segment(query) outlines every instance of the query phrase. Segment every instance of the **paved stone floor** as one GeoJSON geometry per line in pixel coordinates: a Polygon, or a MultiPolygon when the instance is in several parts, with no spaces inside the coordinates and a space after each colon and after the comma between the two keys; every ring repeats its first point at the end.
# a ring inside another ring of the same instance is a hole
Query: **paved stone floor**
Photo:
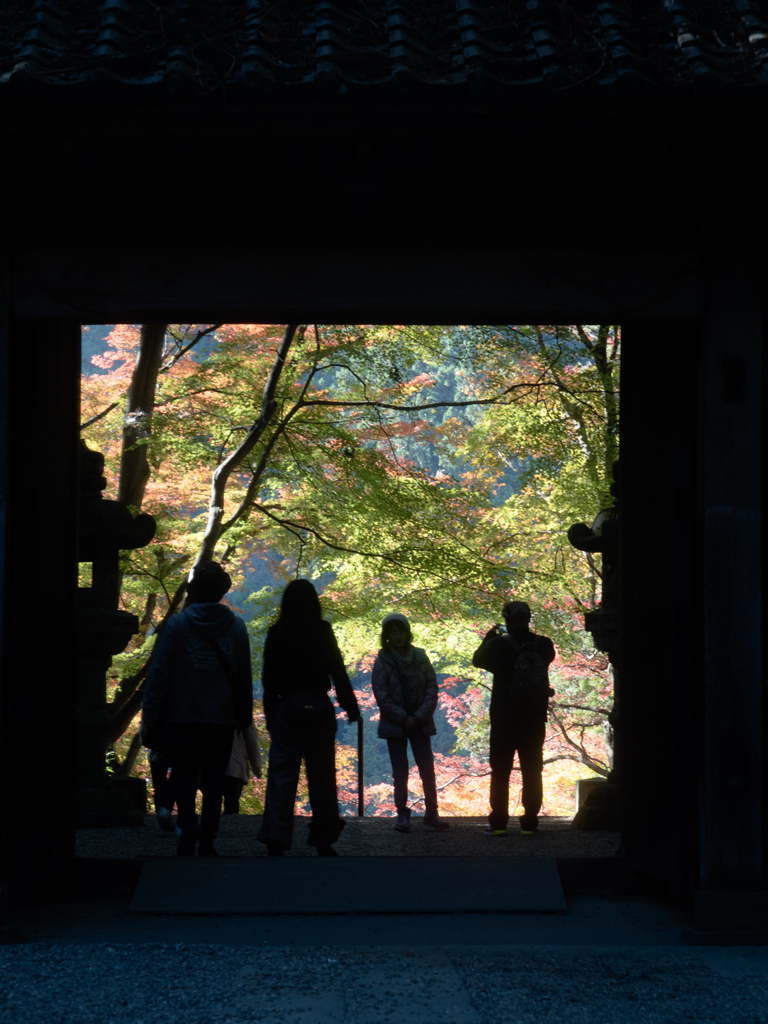
{"type": "MultiPolygon", "coordinates": [[[[573,829],[570,818],[542,817],[537,835],[531,837],[521,836],[517,819],[511,820],[508,837],[488,837],[483,832],[488,820],[478,817],[448,818],[449,831],[437,834],[425,826],[422,818],[414,818],[410,833],[406,835],[394,831],[392,818],[346,818],[346,826],[336,847],[340,856],[435,857],[473,856],[548,857],[589,857],[612,856],[619,847],[619,834],[614,832],[584,832],[573,829]]],[[[77,832],[77,855],[83,857],[175,856],[175,837],[160,830],[154,815],[146,815],[144,827],[116,829],[88,829],[77,832]]],[[[262,817],[253,815],[232,815],[222,817],[216,847],[222,856],[266,856],[266,849],[256,838],[262,817]]],[[[290,856],[315,856],[315,850],[305,844],[309,818],[296,816],[295,820],[294,841],[290,856]]]]}
{"type": "Polygon", "coordinates": [[[572,1024],[764,1024],[768,1019],[768,948],[698,948],[682,945],[679,934],[687,916],[681,908],[647,899],[573,897],[569,914],[397,915],[252,919],[144,917],[128,913],[128,900],[43,908],[26,914],[24,943],[0,948],[0,1022],[6,1024],[246,1024],[572,1024]]]}
{"type": "MultiPolygon", "coordinates": [[[[691,923],[691,906],[649,897],[567,895],[568,913],[319,914],[252,917],[130,914],[130,891],[117,898],[42,906],[14,912],[23,942],[0,947],[0,1024],[241,1024],[582,1024],[768,1024],[768,947],[709,948],[686,945],[683,938],[691,923]]],[[[476,849],[496,856],[610,857],[619,842],[615,833],[575,833],[567,820],[546,820],[532,843],[516,834],[499,841],[484,838],[480,819],[452,821],[449,835],[434,835],[416,825],[410,836],[398,836],[385,818],[350,822],[338,850],[357,856],[477,856],[476,849]]],[[[77,851],[83,857],[172,856],[175,843],[149,817],[145,828],[82,832],[77,851]]],[[[219,841],[223,852],[259,853],[253,842],[258,820],[224,820],[219,841]]],[[[294,856],[306,855],[300,822],[294,856]]],[[[371,885],[378,882],[373,859],[371,885]]]]}

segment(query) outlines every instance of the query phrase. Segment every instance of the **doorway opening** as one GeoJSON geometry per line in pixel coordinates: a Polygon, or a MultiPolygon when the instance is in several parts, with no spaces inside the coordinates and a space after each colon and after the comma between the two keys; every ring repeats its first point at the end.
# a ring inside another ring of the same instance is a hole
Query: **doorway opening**
{"type": "MultiPolygon", "coordinates": [[[[105,747],[105,770],[116,780],[151,779],[152,770],[138,732],[138,717],[157,627],[180,607],[188,571],[201,554],[224,562],[235,584],[227,600],[247,620],[253,659],[255,711],[265,765],[268,753],[260,686],[261,650],[285,583],[301,575],[315,581],[340,644],[363,714],[363,730],[340,720],[337,738],[337,774],[341,811],[360,831],[361,849],[394,854],[391,768],[369,682],[383,617],[395,610],[410,617],[416,645],[426,650],[440,680],[433,743],[441,815],[464,823],[452,835],[432,837],[423,852],[433,855],[474,844],[488,813],[488,714],[492,678],[471,665],[473,653],[510,598],[530,604],[534,631],[552,638],[559,654],[549,673],[553,689],[546,734],[541,838],[559,842],[573,820],[577,779],[603,779],[611,769],[611,687],[607,658],[583,631],[584,615],[597,608],[601,597],[601,558],[575,550],[567,541],[568,528],[610,506],[611,467],[618,454],[621,329],[615,325],[342,325],[124,324],[87,326],[83,331],[82,439],[105,457],[107,496],[154,517],[158,527],[151,543],[121,554],[119,608],[137,615],[139,630],[107,672],[105,702],[112,723],[105,747]]],[[[251,779],[240,797],[241,821],[225,823],[235,839],[263,809],[265,782],[251,779]]],[[[615,853],[616,834],[579,835],[571,856],[615,853]]],[[[408,787],[415,816],[424,809],[418,772],[413,767],[408,787]]],[[[520,771],[512,771],[510,810],[520,813],[520,771]]],[[[306,778],[301,776],[297,811],[308,813],[306,778]]],[[[80,851],[85,853],[97,830],[83,830],[80,851]]],[[[81,587],[89,587],[91,564],[83,562],[81,587]]],[[[141,844],[143,829],[123,841],[141,844]]]]}

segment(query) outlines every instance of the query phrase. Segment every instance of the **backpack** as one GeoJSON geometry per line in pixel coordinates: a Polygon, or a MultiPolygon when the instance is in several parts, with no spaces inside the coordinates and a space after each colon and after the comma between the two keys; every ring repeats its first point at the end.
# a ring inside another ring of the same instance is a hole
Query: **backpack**
{"type": "Polygon", "coordinates": [[[538,638],[521,644],[508,633],[503,636],[517,651],[518,655],[511,678],[510,693],[514,707],[521,712],[540,710],[551,693],[548,675],[548,667],[537,651],[538,638]]]}

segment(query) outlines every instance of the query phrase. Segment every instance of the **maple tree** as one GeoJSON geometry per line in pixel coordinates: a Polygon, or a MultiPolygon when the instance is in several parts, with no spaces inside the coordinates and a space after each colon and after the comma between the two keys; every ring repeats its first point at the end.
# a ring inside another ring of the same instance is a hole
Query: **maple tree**
{"type": "MultiPolygon", "coordinates": [[[[181,605],[185,577],[193,561],[215,556],[224,562],[243,591],[256,564],[269,566],[270,585],[255,589],[246,603],[258,677],[258,652],[283,582],[300,572],[327,580],[322,601],[357,675],[360,699],[375,717],[365,680],[381,617],[395,606],[419,622],[419,639],[444,677],[440,705],[457,732],[458,752],[437,753],[438,775],[445,806],[481,806],[487,790],[476,781],[487,773],[487,681],[468,665],[473,648],[511,590],[526,595],[535,610],[537,627],[553,636],[561,651],[547,754],[605,771],[598,725],[607,707],[609,689],[601,659],[590,652],[576,615],[597,601],[599,567],[568,547],[564,534],[571,522],[593,516],[607,489],[606,470],[617,443],[618,328],[475,328],[266,325],[119,325],[110,335],[108,352],[93,361],[107,373],[83,377],[83,416],[87,441],[104,452],[123,500],[156,516],[159,530],[151,545],[124,557],[123,603],[140,615],[142,631],[115,662],[112,685],[113,741],[128,729],[138,705],[158,626],[181,605]],[[142,368],[143,398],[134,383],[142,368]]],[[[356,794],[349,743],[338,747],[343,796],[353,804],[356,794]]],[[[139,751],[136,739],[121,739],[122,770],[129,770],[139,751]]],[[[386,793],[367,786],[369,809],[386,808],[386,793]]],[[[250,799],[259,806],[258,784],[250,799]]]]}

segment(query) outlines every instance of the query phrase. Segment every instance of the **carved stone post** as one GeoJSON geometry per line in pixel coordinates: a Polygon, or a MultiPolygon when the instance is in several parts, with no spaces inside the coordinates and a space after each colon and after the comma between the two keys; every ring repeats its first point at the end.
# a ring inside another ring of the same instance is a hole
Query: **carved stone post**
{"type": "MultiPolygon", "coordinates": [[[[594,804],[607,812],[596,816],[601,818],[601,824],[588,827],[618,828],[618,787],[622,773],[623,749],[621,721],[622,687],[622,672],[619,621],[620,598],[619,593],[619,501],[620,467],[617,459],[613,465],[613,482],[610,488],[614,501],[611,507],[599,511],[591,526],[581,523],[574,524],[568,531],[568,539],[573,547],[587,553],[600,553],[602,557],[602,583],[600,604],[597,610],[585,613],[585,631],[592,633],[595,648],[608,655],[614,688],[614,700],[608,723],[613,731],[613,750],[607,782],[616,788],[610,793],[594,794],[594,804]]],[[[587,808],[593,802],[588,799],[587,808]]]]}
{"type": "Polygon", "coordinates": [[[101,492],[107,484],[103,475],[104,457],[81,441],[80,458],[80,498],[79,561],[92,563],[92,586],[78,590],[78,672],[76,782],[78,790],[77,815],[79,828],[143,823],[140,815],[133,811],[126,795],[110,788],[105,761],[110,720],[106,699],[106,675],[114,655],[122,651],[139,628],[137,616],[118,609],[120,587],[119,552],[145,546],[154,536],[156,525],[152,515],[141,514],[134,518],[122,503],[104,499],[101,492]]]}

